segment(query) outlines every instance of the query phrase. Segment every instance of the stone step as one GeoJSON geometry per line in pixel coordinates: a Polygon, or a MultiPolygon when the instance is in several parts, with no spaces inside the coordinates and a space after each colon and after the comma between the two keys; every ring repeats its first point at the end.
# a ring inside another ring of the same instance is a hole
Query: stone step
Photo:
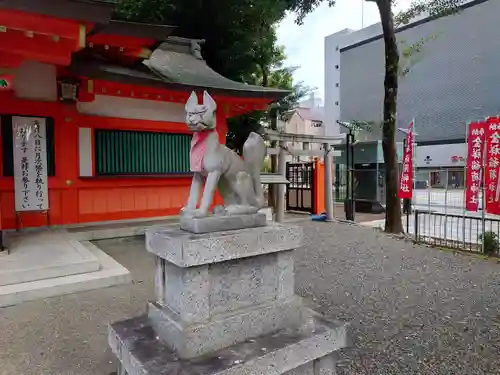
{"type": "Polygon", "coordinates": [[[180,374],[231,375],[253,374],[257,375],[334,375],[337,351],[346,346],[346,324],[339,322],[328,321],[311,311],[312,319],[304,326],[299,329],[291,329],[281,330],[267,335],[255,337],[246,341],[201,357],[180,361],[177,354],[172,351],[170,347],[158,339],[148,316],[141,316],[110,325],[108,340],[113,353],[117,356],[121,366],[119,374],[136,375],[180,374]]]}
{"type": "Polygon", "coordinates": [[[0,308],[38,299],[92,290],[127,283],[131,281],[131,276],[128,270],[122,266],[109,256],[88,241],[84,241],[80,243],[99,261],[99,269],[98,271],[74,275],[27,282],[2,286],[0,286],[0,308]]]}
{"type": "Polygon", "coordinates": [[[9,251],[9,256],[4,257],[0,263],[0,286],[18,284],[41,280],[99,271],[100,267],[98,258],[78,241],[68,240],[59,236],[51,236],[53,242],[46,238],[44,241],[36,236],[37,242],[26,243],[25,241],[9,251]]]}

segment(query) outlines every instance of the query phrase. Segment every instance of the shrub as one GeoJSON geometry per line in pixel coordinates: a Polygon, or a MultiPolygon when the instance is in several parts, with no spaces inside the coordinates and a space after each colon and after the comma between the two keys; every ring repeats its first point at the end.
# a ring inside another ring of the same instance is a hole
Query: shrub
{"type": "Polygon", "coordinates": [[[481,244],[484,245],[484,253],[488,255],[497,255],[500,245],[498,236],[495,232],[489,231],[487,231],[480,235],[481,244]]]}

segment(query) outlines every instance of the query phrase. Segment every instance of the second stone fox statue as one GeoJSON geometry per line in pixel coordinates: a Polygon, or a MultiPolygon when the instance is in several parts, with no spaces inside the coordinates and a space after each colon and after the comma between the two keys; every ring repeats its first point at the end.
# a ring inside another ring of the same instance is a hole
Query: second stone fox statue
{"type": "Polygon", "coordinates": [[[196,93],[192,93],[185,107],[186,111],[186,120],[189,130],[194,132],[191,144],[190,159],[190,169],[194,173],[187,205],[182,209],[181,214],[198,218],[209,216],[209,209],[211,205],[217,188],[224,201],[224,206],[215,206],[214,214],[228,216],[254,214],[264,205],[264,197],[260,177],[261,168],[266,154],[266,146],[261,136],[253,132],[249,136],[243,147],[243,159],[233,151],[220,143],[216,128],[216,103],[210,95],[205,91],[203,95],[203,103],[199,105],[196,93]],[[204,188],[200,206],[196,208],[204,182],[204,188]]]}

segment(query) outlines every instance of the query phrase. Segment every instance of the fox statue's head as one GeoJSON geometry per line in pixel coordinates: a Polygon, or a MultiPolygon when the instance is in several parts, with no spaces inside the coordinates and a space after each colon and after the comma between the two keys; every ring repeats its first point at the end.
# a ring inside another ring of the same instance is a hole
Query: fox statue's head
{"type": "Polygon", "coordinates": [[[216,115],[215,115],[217,107],[216,103],[206,90],[203,95],[203,104],[198,104],[198,98],[195,92],[192,92],[185,106],[186,114],[186,123],[191,131],[198,132],[210,130],[214,130],[216,126],[216,115]]]}

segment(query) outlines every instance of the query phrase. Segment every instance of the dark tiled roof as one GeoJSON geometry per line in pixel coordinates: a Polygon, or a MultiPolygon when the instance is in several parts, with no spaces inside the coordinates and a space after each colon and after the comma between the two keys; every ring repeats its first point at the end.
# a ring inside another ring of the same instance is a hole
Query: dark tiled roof
{"type": "Polygon", "coordinates": [[[102,33],[110,35],[117,35],[140,38],[151,39],[157,41],[162,41],[168,38],[174,30],[176,26],[164,25],[158,25],[113,20],[111,20],[108,24],[103,26],[98,29],[97,34],[102,33]]]}
{"type": "Polygon", "coordinates": [[[195,42],[191,45],[191,40],[172,37],[153,52],[150,60],[145,60],[143,66],[126,67],[93,58],[75,58],[69,69],[76,74],[92,78],[141,85],[185,91],[205,89],[213,93],[221,93],[232,96],[265,98],[271,100],[277,100],[287,95],[288,91],[244,84],[227,79],[210,68],[203,59],[196,57],[196,53],[184,53],[197,46],[195,42]]]}
{"type": "Polygon", "coordinates": [[[246,84],[230,80],[211,69],[203,59],[195,57],[192,53],[187,54],[175,51],[170,48],[170,43],[162,43],[152,54],[149,60],[143,62],[154,72],[167,81],[190,86],[195,86],[210,89],[228,90],[244,94],[261,95],[265,97],[274,97],[279,98],[284,96],[288,93],[287,91],[246,84]]]}
{"type": "Polygon", "coordinates": [[[83,21],[98,23],[108,23],[112,13],[118,2],[114,0],[0,0],[0,9],[10,9],[24,11],[49,16],[64,18],[68,18],[83,21]]]}
{"type": "Polygon", "coordinates": [[[118,35],[150,39],[161,41],[165,40],[176,27],[168,25],[159,25],[111,20],[111,15],[119,0],[0,0],[0,9],[8,9],[19,10],[44,15],[77,20],[94,22],[98,24],[92,33],[104,33],[112,35],[118,35]]]}

